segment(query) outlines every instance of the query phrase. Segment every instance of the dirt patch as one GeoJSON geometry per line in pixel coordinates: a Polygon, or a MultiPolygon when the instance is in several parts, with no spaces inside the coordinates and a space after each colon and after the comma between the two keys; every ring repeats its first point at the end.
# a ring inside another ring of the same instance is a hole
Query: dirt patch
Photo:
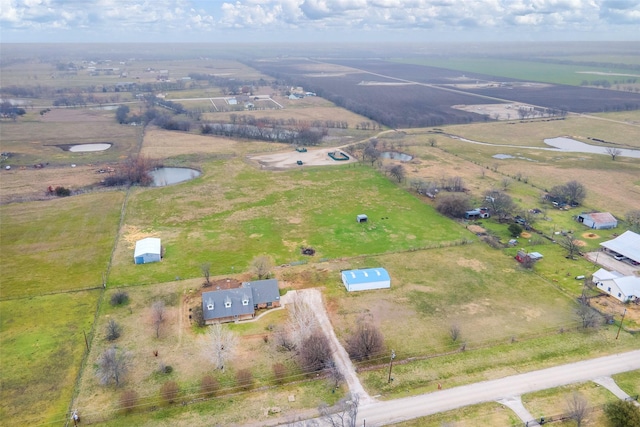
{"type": "Polygon", "coordinates": [[[324,166],[344,164],[358,162],[350,155],[348,160],[340,161],[333,160],[328,154],[335,151],[342,152],[334,148],[323,148],[321,149],[312,149],[302,153],[291,149],[289,149],[285,152],[270,154],[252,156],[248,156],[249,161],[258,165],[261,169],[276,170],[295,168],[301,168],[305,166],[324,166]],[[302,161],[302,165],[297,163],[302,161]]]}
{"type": "Polygon", "coordinates": [[[525,232],[523,232],[519,235],[523,238],[530,238],[532,236],[531,233],[525,232]]]}
{"type": "Polygon", "coordinates": [[[456,262],[458,266],[470,268],[475,271],[478,272],[482,271],[486,269],[485,265],[480,261],[475,259],[469,259],[459,258],[456,262]]]}
{"type": "Polygon", "coordinates": [[[137,227],[130,225],[125,225],[123,231],[123,238],[127,244],[128,248],[132,249],[135,247],[135,243],[139,240],[149,237],[159,237],[151,231],[144,231],[137,227]]]}
{"type": "Polygon", "coordinates": [[[602,295],[590,299],[590,304],[600,312],[604,314],[613,316],[615,320],[620,320],[623,312],[626,310],[624,324],[625,327],[633,330],[640,330],[640,305],[632,304],[624,304],[610,295],[602,295]]]}
{"type": "Polygon", "coordinates": [[[486,231],[483,227],[476,225],[468,225],[467,228],[470,231],[476,234],[478,234],[485,233],[486,231]]]}
{"type": "Polygon", "coordinates": [[[586,242],[585,242],[581,240],[575,240],[573,241],[575,245],[579,247],[583,247],[586,246],[586,242]]]}
{"type": "Polygon", "coordinates": [[[586,232],[581,235],[583,238],[590,239],[596,239],[600,238],[600,236],[594,233],[588,232],[586,232]]]}

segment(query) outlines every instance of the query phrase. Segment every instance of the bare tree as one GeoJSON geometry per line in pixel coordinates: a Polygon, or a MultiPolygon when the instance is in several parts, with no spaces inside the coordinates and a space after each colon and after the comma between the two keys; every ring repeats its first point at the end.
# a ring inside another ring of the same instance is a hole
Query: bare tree
{"type": "Polygon", "coordinates": [[[583,184],[582,184],[574,180],[563,185],[555,186],[549,191],[549,196],[552,200],[572,204],[581,204],[584,200],[586,196],[586,189],[583,184]]]}
{"type": "Polygon", "coordinates": [[[122,329],[120,325],[113,319],[109,319],[106,329],[106,339],[109,341],[113,341],[120,337],[122,329]]]}
{"type": "Polygon", "coordinates": [[[287,369],[285,365],[281,363],[275,363],[272,367],[274,373],[274,377],[277,384],[281,384],[284,382],[287,375],[287,369]]]}
{"type": "Polygon", "coordinates": [[[595,327],[599,324],[601,317],[598,312],[591,307],[587,304],[581,302],[576,310],[576,314],[580,320],[583,328],[586,329],[590,327],[595,327]]]}
{"type": "Polygon", "coordinates": [[[328,377],[334,390],[338,388],[345,379],[343,372],[338,368],[336,364],[332,360],[329,367],[329,375],[328,377]]]}
{"type": "Polygon", "coordinates": [[[567,400],[567,413],[569,418],[573,419],[576,423],[576,427],[581,427],[585,419],[589,412],[588,403],[584,396],[578,392],[574,392],[567,400]]]}
{"type": "Polygon", "coordinates": [[[359,395],[348,393],[345,397],[338,402],[335,406],[331,407],[324,405],[319,408],[319,410],[322,420],[331,427],[356,427],[359,403],[359,395]]]}
{"type": "Polygon", "coordinates": [[[405,169],[403,165],[393,165],[389,170],[389,174],[395,178],[398,182],[399,183],[403,181],[405,179],[406,173],[405,169]]]}
{"type": "Polygon", "coordinates": [[[605,151],[606,151],[606,153],[610,155],[613,161],[615,161],[616,157],[620,155],[622,152],[622,150],[618,148],[612,147],[607,147],[605,151]]]}
{"type": "Polygon", "coordinates": [[[294,347],[298,347],[305,340],[312,335],[315,330],[318,329],[317,319],[313,310],[300,294],[296,294],[294,297],[292,302],[289,306],[289,319],[286,328],[289,334],[290,340],[293,343],[294,347]]]}
{"type": "Polygon", "coordinates": [[[298,353],[299,364],[302,370],[306,372],[314,372],[322,370],[328,367],[332,361],[332,351],[329,341],[322,331],[322,330],[318,328],[307,338],[300,345],[298,353]]]}
{"type": "Polygon", "coordinates": [[[346,340],[346,349],[350,357],[357,361],[368,359],[381,353],[384,349],[384,337],[377,327],[372,323],[361,320],[358,323],[354,331],[346,340]]]}
{"type": "Polygon", "coordinates": [[[161,326],[165,322],[166,318],[166,310],[165,305],[163,301],[157,300],[152,305],[152,320],[155,330],[156,334],[156,338],[159,338],[161,326]]]}
{"type": "Polygon", "coordinates": [[[363,160],[367,159],[371,162],[371,166],[373,166],[376,161],[380,158],[381,153],[376,148],[376,146],[371,143],[367,145],[363,151],[363,160]]]}
{"type": "Polygon", "coordinates": [[[273,262],[271,258],[265,255],[261,255],[254,258],[251,263],[251,269],[253,273],[257,275],[258,279],[260,280],[268,278],[268,277],[273,266],[273,262]]]}
{"type": "Polygon", "coordinates": [[[463,218],[465,214],[471,207],[471,199],[465,194],[448,194],[439,198],[436,208],[441,214],[456,218],[463,218]]]}
{"type": "Polygon", "coordinates": [[[459,325],[455,324],[452,324],[449,329],[449,334],[453,342],[455,342],[459,339],[461,330],[460,329],[459,325]]]}
{"type": "Polygon", "coordinates": [[[626,220],[629,224],[629,228],[634,231],[640,233],[640,210],[631,210],[633,211],[629,211],[626,215],[626,220]]]}
{"type": "Polygon", "coordinates": [[[160,391],[160,396],[165,402],[169,404],[173,403],[178,395],[180,390],[178,384],[174,381],[167,381],[161,386],[160,391]]]}
{"type": "Polygon", "coordinates": [[[485,193],[485,201],[490,209],[492,215],[497,216],[500,222],[504,221],[511,215],[515,208],[515,205],[511,197],[502,191],[496,190],[490,190],[485,193]]]}
{"type": "Polygon", "coordinates": [[[201,266],[201,270],[205,280],[204,286],[208,287],[209,286],[211,285],[210,280],[210,272],[211,264],[209,263],[203,263],[201,266]]]}
{"type": "Polygon", "coordinates": [[[100,383],[103,385],[107,385],[113,382],[117,388],[120,385],[129,370],[131,366],[131,355],[129,352],[122,350],[118,350],[114,345],[104,351],[99,358],[96,373],[100,383]]]}
{"type": "Polygon", "coordinates": [[[200,387],[201,393],[205,396],[209,397],[213,396],[217,392],[219,388],[219,384],[217,379],[211,375],[205,375],[201,381],[200,387]]]}
{"type": "Polygon", "coordinates": [[[253,386],[253,376],[252,372],[248,369],[241,369],[236,372],[236,381],[239,388],[243,390],[250,390],[253,386]]]}
{"type": "Polygon", "coordinates": [[[567,250],[567,258],[574,260],[576,255],[580,253],[580,248],[578,245],[578,241],[574,239],[572,235],[567,235],[562,237],[562,238],[558,240],[558,244],[562,247],[567,250]]]}
{"type": "Polygon", "coordinates": [[[428,142],[431,147],[433,147],[437,146],[437,142],[436,138],[432,137],[428,139],[428,142]]]}
{"type": "Polygon", "coordinates": [[[513,181],[512,179],[508,177],[504,177],[502,180],[502,183],[503,191],[506,191],[513,181]]]}
{"type": "Polygon", "coordinates": [[[133,390],[126,390],[121,394],[119,404],[120,402],[120,407],[124,413],[129,413],[133,411],[137,404],[138,400],[138,394],[133,390]]]}
{"type": "Polygon", "coordinates": [[[236,337],[229,329],[218,323],[212,326],[209,333],[212,346],[212,358],[216,368],[224,371],[225,362],[230,359],[236,346],[237,341],[236,337]]]}

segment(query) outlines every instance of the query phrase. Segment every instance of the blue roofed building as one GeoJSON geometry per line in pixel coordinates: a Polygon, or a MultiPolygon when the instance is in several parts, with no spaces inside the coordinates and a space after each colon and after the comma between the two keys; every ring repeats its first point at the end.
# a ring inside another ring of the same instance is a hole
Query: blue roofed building
{"type": "Polygon", "coordinates": [[[348,292],[390,288],[390,277],[388,272],[383,268],[369,268],[371,269],[348,270],[342,271],[342,281],[348,292]]]}
{"type": "Polygon", "coordinates": [[[241,287],[232,289],[224,289],[207,292],[202,293],[202,302],[203,316],[206,324],[231,322],[250,319],[254,317],[256,310],[280,307],[280,296],[279,292],[278,281],[273,279],[242,283],[241,287]]]}

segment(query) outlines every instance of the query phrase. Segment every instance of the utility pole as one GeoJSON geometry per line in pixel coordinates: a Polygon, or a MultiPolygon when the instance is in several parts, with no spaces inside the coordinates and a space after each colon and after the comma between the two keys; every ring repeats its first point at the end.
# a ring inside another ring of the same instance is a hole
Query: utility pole
{"type": "Polygon", "coordinates": [[[615,339],[617,340],[621,329],[624,318],[626,314],[626,309],[625,307],[622,317],[617,334],[615,339]]]}
{"type": "Polygon", "coordinates": [[[390,360],[389,373],[388,378],[388,382],[389,384],[392,380],[392,376],[391,378],[393,360],[395,359],[396,355],[394,350],[393,349],[391,355],[390,360]]]}

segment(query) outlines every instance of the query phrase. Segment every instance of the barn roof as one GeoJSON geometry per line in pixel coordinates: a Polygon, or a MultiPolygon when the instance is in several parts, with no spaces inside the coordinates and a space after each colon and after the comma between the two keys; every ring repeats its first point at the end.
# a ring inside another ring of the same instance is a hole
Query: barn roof
{"type": "Polygon", "coordinates": [[[386,269],[382,268],[370,268],[372,269],[350,270],[346,270],[342,272],[342,274],[348,284],[358,284],[375,282],[386,281],[390,281],[390,277],[386,269]]]}
{"type": "Polygon", "coordinates": [[[582,214],[581,216],[590,218],[594,223],[598,224],[602,224],[617,223],[617,219],[609,212],[596,212],[598,213],[582,214]]]}
{"type": "Polygon", "coordinates": [[[635,261],[640,262],[640,235],[631,231],[627,231],[614,239],[601,243],[600,245],[610,250],[622,255],[635,261]]]}
{"type": "Polygon", "coordinates": [[[152,238],[150,237],[137,241],[135,246],[134,257],[140,256],[151,253],[154,254],[161,254],[161,238],[152,238]]]}

